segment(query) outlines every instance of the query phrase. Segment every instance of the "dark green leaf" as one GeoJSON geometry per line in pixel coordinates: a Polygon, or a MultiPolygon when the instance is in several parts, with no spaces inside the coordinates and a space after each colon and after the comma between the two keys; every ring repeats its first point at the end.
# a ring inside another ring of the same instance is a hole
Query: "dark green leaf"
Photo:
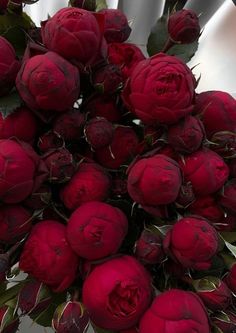
{"type": "Polygon", "coordinates": [[[114,331],[109,330],[105,330],[96,326],[94,325],[96,324],[91,323],[91,324],[93,328],[95,333],[114,333],[114,331]]]}
{"type": "Polygon", "coordinates": [[[31,28],[35,27],[35,25],[31,19],[26,13],[22,13],[22,15],[18,15],[12,12],[8,11],[5,15],[1,15],[0,18],[0,35],[6,38],[14,47],[18,56],[22,56],[24,52],[24,50],[26,46],[26,39],[25,32],[26,32],[31,28]]]}
{"type": "Polygon", "coordinates": [[[232,243],[236,242],[236,232],[221,232],[220,234],[224,240],[230,243],[232,243]]]}
{"type": "Polygon", "coordinates": [[[22,101],[17,91],[15,90],[14,90],[9,94],[5,96],[1,97],[0,98],[0,113],[1,113],[3,118],[5,118],[15,111],[16,109],[17,108],[21,106],[22,102],[22,101]]]}
{"type": "Polygon", "coordinates": [[[108,8],[106,0],[96,0],[96,11],[100,11],[99,10],[108,8]]]}
{"type": "Polygon", "coordinates": [[[0,302],[0,306],[4,305],[5,304],[9,301],[16,297],[23,286],[24,285],[24,281],[21,282],[8,289],[1,293],[0,302]]]}
{"type": "MultiPolygon", "coordinates": [[[[160,52],[163,50],[166,43],[169,37],[168,33],[167,24],[168,17],[169,16],[165,15],[158,19],[158,20],[152,29],[148,39],[147,48],[148,55],[151,56],[160,52]]],[[[196,41],[190,44],[176,44],[169,49],[166,53],[170,55],[174,55],[176,56],[185,62],[188,62],[192,57],[194,55],[198,48],[198,41],[196,41]]]]}
{"type": "Polygon", "coordinates": [[[64,302],[66,301],[66,294],[64,291],[63,293],[53,294],[52,299],[52,301],[48,308],[38,315],[37,316],[33,315],[30,315],[30,318],[35,322],[40,325],[44,327],[51,327],[52,319],[55,311],[58,306],[59,305],[64,302]]]}

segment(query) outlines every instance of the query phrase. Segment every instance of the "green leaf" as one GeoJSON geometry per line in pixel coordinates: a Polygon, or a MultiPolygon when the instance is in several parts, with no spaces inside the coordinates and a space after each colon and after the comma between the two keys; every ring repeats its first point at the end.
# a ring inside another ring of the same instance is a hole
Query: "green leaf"
{"type": "Polygon", "coordinates": [[[19,291],[20,291],[24,284],[24,281],[21,282],[8,289],[1,293],[0,302],[0,306],[4,305],[8,302],[10,301],[17,296],[19,291]]]}
{"type": "MultiPolygon", "coordinates": [[[[147,47],[147,51],[149,55],[150,56],[154,55],[162,51],[169,37],[168,33],[167,24],[168,17],[169,16],[165,15],[158,19],[156,23],[152,29],[148,39],[147,47]]],[[[198,48],[198,40],[196,40],[196,41],[190,44],[176,44],[173,46],[166,52],[167,54],[176,56],[185,62],[188,62],[193,56],[197,50],[198,48]]]]}
{"type": "Polygon", "coordinates": [[[225,244],[228,249],[235,258],[236,258],[236,246],[233,245],[226,241],[225,240],[225,244]]]}
{"type": "Polygon", "coordinates": [[[113,331],[109,330],[105,330],[96,326],[94,323],[91,323],[91,324],[93,328],[95,333],[116,333],[113,331]]]}
{"type": "Polygon", "coordinates": [[[31,19],[26,13],[22,13],[21,15],[8,11],[5,15],[1,15],[0,18],[0,35],[7,39],[13,46],[18,56],[22,56],[24,52],[26,45],[27,42],[25,32],[34,27],[35,27],[35,25],[31,19]]]}
{"type": "Polygon", "coordinates": [[[5,118],[15,111],[17,108],[21,106],[22,102],[22,101],[17,91],[15,90],[14,90],[9,94],[5,96],[1,97],[0,98],[0,111],[2,115],[3,118],[5,118]]]}
{"type": "Polygon", "coordinates": [[[38,315],[33,315],[29,314],[30,318],[36,323],[44,327],[51,327],[52,319],[55,311],[58,306],[59,305],[64,302],[66,301],[66,292],[62,292],[64,293],[53,294],[51,303],[46,310],[45,310],[38,315]]]}
{"type": "Polygon", "coordinates": [[[96,11],[100,11],[99,10],[108,8],[106,0],[96,0],[96,11]]]}
{"type": "Polygon", "coordinates": [[[224,240],[230,243],[232,243],[236,242],[236,232],[221,232],[220,234],[224,240]]]}

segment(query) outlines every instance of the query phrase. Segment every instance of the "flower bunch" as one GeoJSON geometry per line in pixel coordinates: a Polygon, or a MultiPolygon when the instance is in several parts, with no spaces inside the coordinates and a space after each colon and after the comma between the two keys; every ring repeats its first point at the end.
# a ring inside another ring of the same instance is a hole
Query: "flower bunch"
{"type": "MultiPolygon", "coordinates": [[[[105,8],[96,12],[96,1],[70,1],[70,6],[61,9],[39,27],[31,26],[27,33],[30,37],[23,54],[16,55],[13,45],[4,37],[0,38],[0,282],[4,287],[17,265],[28,277],[0,295],[0,332],[16,332],[21,317],[26,314],[40,324],[51,325],[57,333],[86,332],[89,322],[96,331],[155,333],[192,332],[209,333],[216,329],[220,332],[233,332],[236,328],[235,300],[236,284],[235,238],[236,222],[236,102],[227,92],[217,91],[196,92],[198,81],[186,63],[174,54],[174,50],[196,42],[201,33],[198,18],[194,12],[185,9],[172,13],[166,20],[164,27],[167,38],[156,53],[147,58],[138,46],[128,41],[131,31],[127,17],[120,10],[105,8]]],[[[0,1],[1,15],[7,15],[10,4],[0,1]]]]}

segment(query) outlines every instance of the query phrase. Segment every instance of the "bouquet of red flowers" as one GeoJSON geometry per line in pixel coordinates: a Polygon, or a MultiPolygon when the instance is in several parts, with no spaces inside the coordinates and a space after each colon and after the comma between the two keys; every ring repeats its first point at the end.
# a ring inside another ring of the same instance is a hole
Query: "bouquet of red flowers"
{"type": "Polygon", "coordinates": [[[0,1],[0,216],[0,331],[4,333],[16,333],[21,317],[28,314],[39,325],[52,326],[57,333],[85,332],[91,324],[95,332],[144,333],[187,333],[234,332],[236,328],[235,296],[236,290],[236,159],[236,104],[234,98],[225,91],[196,92],[198,80],[186,64],[196,51],[201,33],[197,15],[189,9],[173,10],[159,19],[150,34],[147,46],[149,57],[145,56],[138,46],[128,42],[131,31],[127,17],[118,9],[99,8],[97,1],[71,0],[69,6],[60,10],[37,27],[22,10],[22,1],[0,1]]]}

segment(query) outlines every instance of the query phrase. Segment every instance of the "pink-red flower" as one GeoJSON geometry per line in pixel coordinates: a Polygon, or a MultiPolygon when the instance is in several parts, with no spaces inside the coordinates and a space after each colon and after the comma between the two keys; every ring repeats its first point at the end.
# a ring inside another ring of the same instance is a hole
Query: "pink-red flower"
{"type": "Polygon", "coordinates": [[[20,259],[19,266],[21,270],[31,275],[35,278],[51,287],[53,291],[60,292],[68,288],[76,277],[78,265],[78,256],[74,253],[66,239],[66,227],[57,221],[51,220],[45,220],[40,222],[33,227],[29,236],[24,246],[20,259]]]}
{"type": "Polygon", "coordinates": [[[152,293],[151,279],[148,273],[142,265],[134,258],[127,255],[111,259],[95,267],[84,282],[82,293],[83,302],[88,311],[91,320],[98,326],[105,329],[118,330],[127,329],[137,324],[144,312],[148,307],[151,301],[152,293]]]}

